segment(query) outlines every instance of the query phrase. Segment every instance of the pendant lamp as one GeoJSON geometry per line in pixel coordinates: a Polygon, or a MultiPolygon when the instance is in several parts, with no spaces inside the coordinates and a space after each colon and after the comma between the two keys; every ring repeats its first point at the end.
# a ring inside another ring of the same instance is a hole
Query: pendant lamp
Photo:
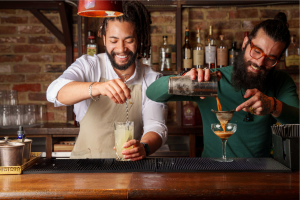
{"type": "Polygon", "coordinates": [[[78,9],[78,13],[76,14],[86,17],[96,17],[100,18],[109,17],[117,17],[123,15],[122,4],[122,0],[113,1],[101,0],[79,0],[78,9]]]}

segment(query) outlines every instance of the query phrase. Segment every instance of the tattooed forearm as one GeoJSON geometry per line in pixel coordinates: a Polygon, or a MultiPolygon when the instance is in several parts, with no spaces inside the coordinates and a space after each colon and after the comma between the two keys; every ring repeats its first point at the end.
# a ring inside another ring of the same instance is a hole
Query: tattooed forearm
{"type": "Polygon", "coordinates": [[[262,93],[261,92],[260,97],[261,101],[263,110],[261,111],[261,115],[265,115],[269,114],[271,107],[271,100],[269,100],[267,96],[262,93]]]}

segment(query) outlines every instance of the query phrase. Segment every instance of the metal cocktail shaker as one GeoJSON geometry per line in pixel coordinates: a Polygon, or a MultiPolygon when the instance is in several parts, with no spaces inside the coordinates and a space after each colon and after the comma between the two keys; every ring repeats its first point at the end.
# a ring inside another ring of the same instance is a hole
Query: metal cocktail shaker
{"type": "Polygon", "coordinates": [[[180,76],[170,77],[169,80],[169,86],[168,93],[171,94],[187,96],[204,96],[202,97],[209,96],[217,96],[218,82],[216,73],[212,73],[210,76],[210,80],[208,81],[198,82],[197,79],[193,80],[188,76],[180,76]]]}

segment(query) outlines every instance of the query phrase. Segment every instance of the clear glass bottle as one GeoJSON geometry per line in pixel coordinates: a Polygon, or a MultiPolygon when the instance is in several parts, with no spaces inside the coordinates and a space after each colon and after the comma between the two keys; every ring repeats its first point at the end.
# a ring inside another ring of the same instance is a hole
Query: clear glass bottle
{"type": "Polygon", "coordinates": [[[194,126],[195,124],[195,108],[191,102],[187,100],[186,105],[183,106],[183,125],[186,126],[194,126]]]}
{"type": "MultiPolygon", "coordinates": [[[[148,59],[145,57],[141,59],[142,64],[146,65],[151,66],[151,53],[152,55],[151,50],[151,46],[150,49],[150,54],[148,58],[148,59]]],[[[146,53],[144,53],[144,56],[146,56],[146,53]]]]}
{"type": "Polygon", "coordinates": [[[235,61],[237,53],[236,47],[236,43],[234,40],[232,43],[232,48],[228,50],[228,54],[229,58],[228,57],[229,63],[229,65],[233,65],[235,61]]]}
{"type": "Polygon", "coordinates": [[[228,64],[228,49],[226,45],[224,43],[223,38],[224,40],[224,35],[220,35],[220,44],[217,49],[217,68],[219,68],[226,67],[228,64]]]}
{"type": "Polygon", "coordinates": [[[185,33],[185,44],[182,48],[182,66],[185,71],[187,71],[191,69],[193,64],[192,53],[192,49],[190,45],[189,44],[189,30],[190,29],[186,28],[185,33]]]}
{"type": "Polygon", "coordinates": [[[200,68],[204,69],[204,46],[205,45],[201,44],[200,33],[200,28],[197,28],[197,36],[196,34],[197,39],[197,43],[193,50],[193,67],[197,69],[200,68]]]}
{"type": "Polygon", "coordinates": [[[88,55],[93,56],[97,54],[98,50],[98,49],[97,45],[95,41],[95,37],[93,35],[89,35],[91,36],[88,36],[87,53],[88,55]]]}
{"type": "Polygon", "coordinates": [[[296,36],[295,35],[291,35],[291,42],[289,46],[286,50],[285,55],[285,62],[286,68],[299,68],[299,62],[300,50],[299,46],[295,41],[296,36]]]}
{"type": "Polygon", "coordinates": [[[216,57],[216,42],[214,38],[213,37],[212,30],[212,26],[210,26],[209,29],[209,33],[205,48],[205,58],[206,66],[210,69],[215,67],[216,57]]]}
{"type": "Polygon", "coordinates": [[[159,56],[160,54],[159,63],[159,67],[161,71],[171,71],[172,69],[171,55],[172,51],[171,47],[168,45],[167,40],[168,37],[167,36],[163,36],[163,44],[159,49],[159,56]]]}

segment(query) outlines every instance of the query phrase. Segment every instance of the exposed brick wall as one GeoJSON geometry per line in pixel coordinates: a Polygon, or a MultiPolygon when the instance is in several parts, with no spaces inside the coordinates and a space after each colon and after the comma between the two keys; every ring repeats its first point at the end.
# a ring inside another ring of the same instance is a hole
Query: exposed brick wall
{"type": "MultiPolygon", "coordinates": [[[[0,9],[0,90],[18,90],[19,104],[43,104],[47,105],[49,122],[66,122],[66,107],[54,108],[52,103],[47,102],[46,97],[46,91],[50,83],[63,73],[66,68],[66,48],[39,20],[28,11],[16,9],[8,10],[0,9]]],[[[62,32],[60,17],[58,11],[40,11],[62,32]]],[[[77,42],[77,26],[75,21],[73,25],[74,42],[77,42]]],[[[75,49],[74,59],[78,57],[77,49],[75,49]]],[[[76,14],[76,8],[74,13],[76,14]]]]}
{"type": "MultiPolygon", "coordinates": [[[[66,107],[54,108],[53,103],[48,103],[45,99],[45,95],[48,85],[55,79],[66,69],[65,59],[65,46],[45,27],[30,12],[23,10],[8,10],[0,9],[0,90],[4,89],[8,90],[13,89],[19,91],[19,99],[20,103],[25,104],[35,103],[40,104],[46,104],[48,109],[49,122],[66,122],[66,107]]],[[[287,15],[291,33],[296,35],[299,39],[299,6],[291,5],[284,6],[244,7],[243,8],[231,7],[191,8],[185,8],[182,12],[182,45],[184,42],[184,31],[187,26],[190,30],[190,42],[192,46],[196,43],[195,32],[197,27],[201,27],[201,38],[203,43],[207,37],[209,24],[213,26],[213,33],[216,40],[222,32],[225,36],[225,41],[230,49],[232,40],[237,41],[238,48],[240,48],[244,35],[244,31],[251,31],[256,24],[268,18],[272,18],[280,11],[284,11],[287,15]]],[[[158,70],[159,48],[163,41],[162,36],[167,34],[169,43],[173,50],[172,57],[173,69],[176,69],[176,12],[151,12],[151,17],[152,23],[151,27],[152,57],[153,68],[158,70]]],[[[57,11],[42,11],[43,14],[57,26],[59,30],[62,30],[59,14],[57,11]]],[[[169,104],[169,122],[176,121],[176,115],[175,102],[169,104]]],[[[77,47],[77,40],[76,9],[74,9],[73,32],[74,47],[77,47]]],[[[299,86],[299,74],[291,75],[299,86]]],[[[77,58],[77,49],[75,48],[74,59],[77,58]]],[[[281,62],[278,68],[284,68],[283,62],[281,62]]]]}

